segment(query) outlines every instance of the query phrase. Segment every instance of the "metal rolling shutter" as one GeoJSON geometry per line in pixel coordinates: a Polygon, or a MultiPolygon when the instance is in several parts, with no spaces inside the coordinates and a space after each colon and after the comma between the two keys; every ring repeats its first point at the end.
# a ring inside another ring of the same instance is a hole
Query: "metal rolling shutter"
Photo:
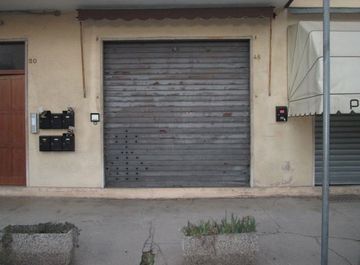
{"type": "Polygon", "coordinates": [[[168,41],[166,42],[105,42],[104,47],[104,144],[106,185],[113,187],[174,187],[197,186],[240,186],[249,185],[250,146],[249,81],[249,41],[168,41]]]}
{"type": "MultiPolygon", "coordinates": [[[[330,132],[330,184],[337,185],[356,184],[360,184],[360,115],[354,115],[331,115],[330,132]]],[[[323,173],[322,150],[322,116],[316,116],[315,121],[315,183],[321,186],[323,173]]]]}

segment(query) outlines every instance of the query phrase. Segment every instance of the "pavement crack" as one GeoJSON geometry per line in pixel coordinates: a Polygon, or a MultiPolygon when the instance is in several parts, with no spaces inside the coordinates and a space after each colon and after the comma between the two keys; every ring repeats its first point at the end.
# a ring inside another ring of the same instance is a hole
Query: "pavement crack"
{"type": "Polygon", "coordinates": [[[257,203],[260,208],[275,224],[277,228],[276,229],[277,233],[279,233],[282,228],[281,226],[271,214],[264,209],[261,205],[257,203]]]}
{"type": "Polygon", "coordinates": [[[299,236],[312,238],[316,239],[320,236],[312,235],[311,235],[299,233],[284,231],[281,232],[285,234],[295,235],[299,236]]]}
{"type": "MultiPolygon", "coordinates": [[[[329,247],[329,250],[333,252],[336,255],[344,260],[347,264],[352,265],[354,265],[344,256],[343,256],[337,252],[333,249],[329,247]]],[[[321,244],[320,237],[315,237],[314,235],[314,238],[317,244],[321,247],[321,244]]]]}
{"type": "MultiPolygon", "coordinates": [[[[300,236],[307,237],[315,239],[316,243],[320,246],[321,246],[320,236],[309,235],[298,233],[288,232],[284,232],[282,233],[288,234],[292,234],[300,236]]],[[[333,249],[329,247],[329,250],[342,259],[348,264],[351,265],[353,265],[347,258],[339,253],[333,249]]],[[[349,238],[330,237],[328,238],[330,239],[336,239],[349,240],[357,242],[359,242],[360,240],[353,239],[349,238]]]]}
{"type": "Polygon", "coordinates": [[[347,264],[352,265],[353,265],[346,257],[337,252],[333,249],[329,247],[330,252],[331,251],[336,255],[345,261],[347,264]]]}
{"type": "MultiPolygon", "coordinates": [[[[318,239],[322,237],[321,236],[315,235],[304,234],[300,233],[285,231],[278,231],[276,232],[268,232],[270,233],[265,232],[259,233],[262,235],[280,234],[280,233],[293,235],[305,237],[318,239]]],[[[349,238],[345,237],[339,237],[329,236],[329,239],[336,239],[350,241],[358,243],[360,242],[360,239],[349,238]]]]}
{"type": "Polygon", "coordinates": [[[345,237],[335,237],[331,236],[328,238],[332,239],[336,239],[345,240],[356,242],[359,243],[360,241],[360,239],[349,238],[345,237]]]}
{"type": "Polygon", "coordinates": [[[279,231],[275,231],[277,232],[258,232],[258,235],[263,236],[270,235],[274,235],[282,233],[279,231]]]}
{"type": "Polygon", "coordinates": [[[273,207],[275,207],[280,199],[281,198],[277,198],[275,199],[274,200],[272,206],[273,207]]]}

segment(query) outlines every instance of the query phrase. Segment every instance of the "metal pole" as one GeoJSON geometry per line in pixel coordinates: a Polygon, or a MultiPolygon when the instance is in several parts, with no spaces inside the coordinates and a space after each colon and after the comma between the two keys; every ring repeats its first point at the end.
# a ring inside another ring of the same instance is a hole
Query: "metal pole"
{"type": "Polygon", "coordinates": [[[329,226],[329,163],[330,135],[330,0],[323,0],[323,172],[322,195],[322,222],[321,245],[321,265],[328,265],[328,248],[329,226]]]}

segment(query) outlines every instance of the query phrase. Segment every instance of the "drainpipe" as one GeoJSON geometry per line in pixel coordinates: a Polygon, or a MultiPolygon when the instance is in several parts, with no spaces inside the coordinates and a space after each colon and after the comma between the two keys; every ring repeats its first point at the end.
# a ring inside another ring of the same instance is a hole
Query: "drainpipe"
{"type": "Polygon", "coordinates": [[[323,0],[323,172],[322,195],[322,221],[321,244],[321,265],[328,265],[328,253],[329,221],[329,170],[330,128],[330,0],[323,0]]]}

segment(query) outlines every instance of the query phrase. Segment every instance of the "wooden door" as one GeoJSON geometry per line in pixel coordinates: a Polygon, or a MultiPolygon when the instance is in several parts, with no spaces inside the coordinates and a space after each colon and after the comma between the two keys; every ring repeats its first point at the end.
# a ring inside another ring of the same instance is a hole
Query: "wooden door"
{"type": "Polygon", "coordinates": [[[0,185],[26,185],[26,179],[25,130],[25,80],[24,71],[0,71],[0,185]]]}

